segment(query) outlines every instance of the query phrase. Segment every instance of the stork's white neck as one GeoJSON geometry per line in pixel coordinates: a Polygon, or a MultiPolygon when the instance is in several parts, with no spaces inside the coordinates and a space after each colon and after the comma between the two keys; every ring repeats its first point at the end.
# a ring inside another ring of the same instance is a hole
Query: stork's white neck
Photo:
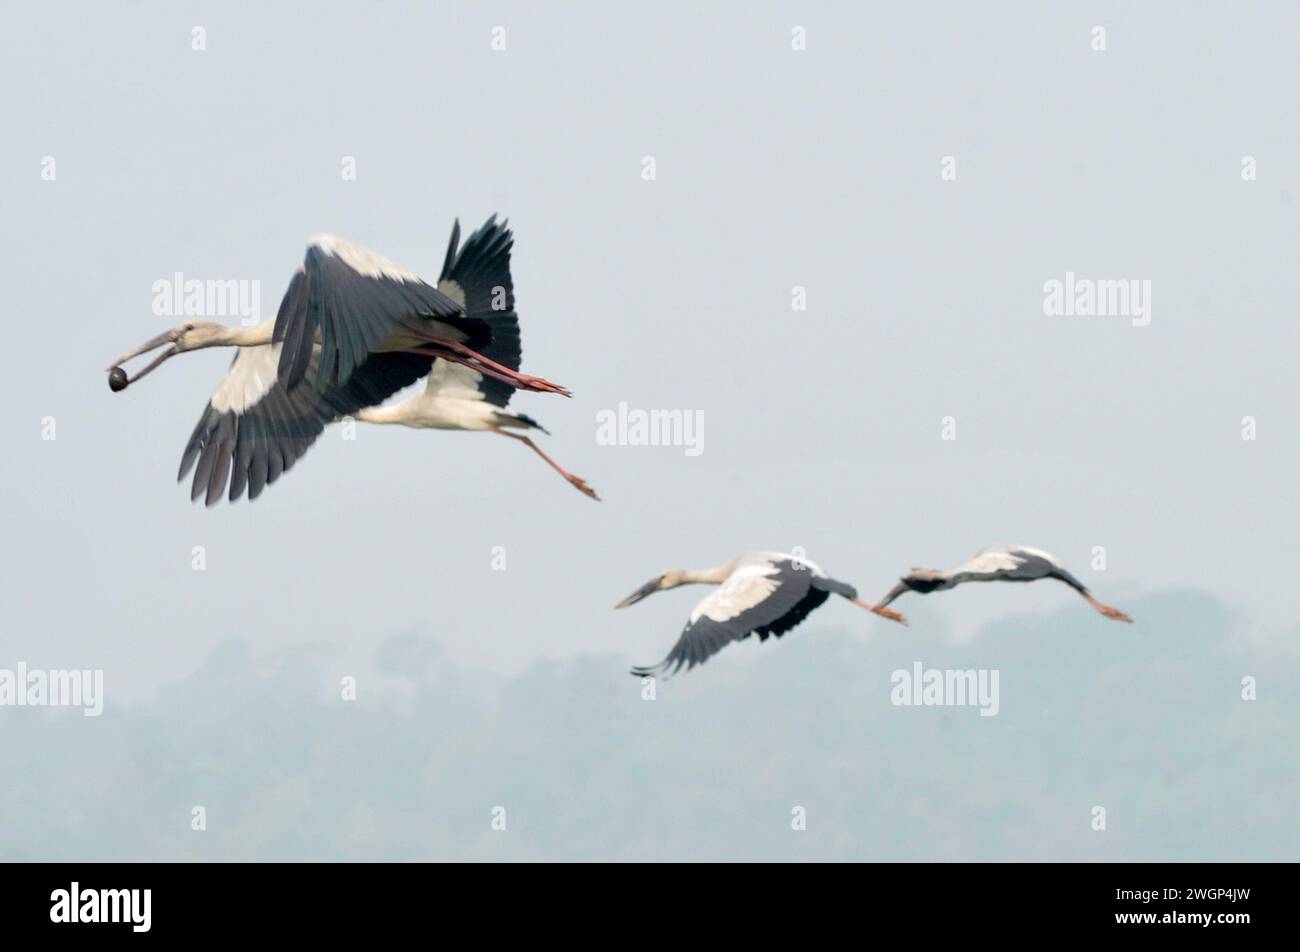
{"type": "Polygon", "coordinates": [[[707,584],[719,584],[729,577],[734,569],[736,560],[733,560],[720,566],[710,569],[694,571],[683,571],[682,576],[682,584],[698,583],[707,584]]]}
{"type": "Polygon", "coordinates": [[[250,347],[271,344],[273,335],[274,325],[274,320],[268,320],[251,327],[242,327],[228,328],[223,343],[229,346],[250,347]]]}

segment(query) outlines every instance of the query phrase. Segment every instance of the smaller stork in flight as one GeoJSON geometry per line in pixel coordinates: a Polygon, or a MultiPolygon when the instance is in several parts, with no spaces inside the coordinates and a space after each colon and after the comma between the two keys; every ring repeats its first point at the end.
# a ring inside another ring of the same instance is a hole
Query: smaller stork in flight
{"type": "Polygon", "coordinates": [[[829,577],[818,565],[799,556],[773,552],[747,553],[713,569],[701,571],[672,570],[658,575],[616,605],[616,609],[629,606],[654,593],[693,583],[713,584],[720,586],[696,605],[675,646],[664,660],[655,666],[633,668],[631,673],[638,677],[668,675],[701,664],[728,644],[757,633],[762,642],[770,636],[780,637],[800,623],[832,594],[837,594],[863,608],[906,625],[903,616],[882,606],[874,606],[859,600],[853,586],[829,577]]]}
{"type": "Polygon", "coordinates": [[[1041,550],[1023,546],[994,545],[984,548],[964,564],[948,570],[912,569],[876,606],[877,610],[884,608],[905,592],[912,591],[922,594],[949,589],[967,581],[996,581],[1029,582],[1044,578],[1054,578],[1071,586],[1096,610],[1109,619],[1132,623],[1132,618],[1118,609],[1102,604],[1091,595],[1088,589],[1060,564],[1055,557],[1041,550]]]}

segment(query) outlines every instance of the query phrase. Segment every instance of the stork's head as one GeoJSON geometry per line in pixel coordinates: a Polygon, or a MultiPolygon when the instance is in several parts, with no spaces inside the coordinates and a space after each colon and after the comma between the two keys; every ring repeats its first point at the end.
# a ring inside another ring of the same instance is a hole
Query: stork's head
{"type": "Polygon", "coordinates": [[[615,605],[616,609],[627,607],[636,603],[653,593],[673,588],[684,584],[686,573],[682,570],[670,570],[657,576],[639,588],[630,595],[615,605]]]}
{"type": "Polygon", "coordinates": [[[900,580],[909,589],[922,593],[927,593],[938,589],[947,582],[947,577],[942,571],[928,569],[914,568],[900,580]]]}
{"type": "Polygon", "coordinates": [[[109,369],[110,387],[117,392],[148,374],[169,358],[178,353],[229,343],[230,329],[221,324],[204,321],[188,321],[151,339],[120,358],[109,369]],[[121,364],[160,347],[167,347],[133,377],[128,377],[121,364]]]}
{"type": "Polygon", "coordinates": [[[178,352],[181,352],[228,344],[230,337],[230,329],[223,324],[206,321],[191,321],[180,325],[171,332],[178,352]]]}

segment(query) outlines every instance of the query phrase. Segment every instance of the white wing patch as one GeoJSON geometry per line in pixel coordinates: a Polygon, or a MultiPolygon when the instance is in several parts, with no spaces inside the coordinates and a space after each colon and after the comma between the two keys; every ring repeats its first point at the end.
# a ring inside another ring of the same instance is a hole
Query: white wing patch
{"type": "Polygon", "coordinates": [[[1003,547],[992,547],[982,550],[965,563],[946,574],[968,573],[980,575],[993,574],[1002,571],[1011,571],[1023,564],[1025,560],[1003,547]]]}
{"type": "Polygon", "coordinates": [[[1026,546],[1013,546],[1013,551],[1040,558],[1059,568],[1061,567],[1059,562],[1053,555],[1042,550],[1026,546]]]}
{"type": "Polygon", "coordinates": [[[370,278],[378,278],[382,277],[402,282],[422,282],[417,275],[386,258],[331,234],[318,234],[309,239],[309,245],[340,260],[357,273],[370,278]]]}
{"type": "Polygon", "coordinates": [[[712,593],[696,605],[690,616],[690,623],[696,623],[702,615],[718,622],[725,622],[761,603],[773,594],[780,584],[775,567],[767,564],[750,564],[740,566],[712,593]]]}
{"type": "Polygon", "coordinates": [[[464,290],[458,282],[448,278],[440,280],[436,289],[450,298],[463,308],[466,308],[466,296],[464,290]]]}
{"type": "Polygon", "coordinates": [[[432,396],[461,399],[483,400],[483,395],[479,389],[479,384],[483,378],[481,374],[462,365],[440,359],[435,361],[432,369],[426,379],[426,396],[432,396]]]}
{"type": "Polygon", "coordinates": [[[265,396],[276,383],[278,378],[278,363],[282,344],[241,347],[227,374],[212,395],[210,402],[215,411],[242,413],[265,396]]]}

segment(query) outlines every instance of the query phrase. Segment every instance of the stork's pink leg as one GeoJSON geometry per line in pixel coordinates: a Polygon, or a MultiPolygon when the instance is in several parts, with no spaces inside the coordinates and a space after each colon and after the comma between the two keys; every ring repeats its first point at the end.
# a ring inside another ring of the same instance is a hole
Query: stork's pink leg
{"type": "Polygon", "coordinates": [[[855,604],[881,616],[900,623],[906,626],[908,623],[905,617],[898,613],[887,608],[875,606],[855,598],[850,600],[855,604]]]}
{"type": "Polygon", "coordinates": [[[1083,597],[1093,608],[1106,617],[1113,620],[1132,623],[1132,618],[1123,612],[1115,608],[1103,604],[1090,595],[1085,593],[1083,597]]]}
{"type": "Polygon", "coordinates": [[[436,347],[408,349],[400,352],[436,357],[465,366],[474,371],[502,382],[512,387],[543,392],[552,392],[567,396],[572,396],[568,390],[537,378],[517,374],[508,370],[502,373],[446,350],[436,347]]]}
{"type": "Polygon", "coordinates": [[[508,384],[514,386],[514,381],[503,375],[476,364],[468,359],[440,350],[432,348],[422,349],[408,349],[401,352],[441,358],[465,366],[476,372],[508,384]]]}
{"type": "Polygon", "coordinates": [[[491,360],[457,341],[412,331],[415,335],[426,341],[478,362],[484,367],[496,371],[496,374],[488,374],[519,389],[556,393],[566,396],[572,396],[568,389],[539,377],[520,373],[491,360]]]}
{"type": "Polygon", "coordinates": [[[492,427],[491,431],[522,442],[535,452],[563,477],[581,492],[593,499],[599,501],[598,495],[584,480],[562,468],[546,454],[528,437],[518,434],[511,433],[498,427],[492,427]]]}

